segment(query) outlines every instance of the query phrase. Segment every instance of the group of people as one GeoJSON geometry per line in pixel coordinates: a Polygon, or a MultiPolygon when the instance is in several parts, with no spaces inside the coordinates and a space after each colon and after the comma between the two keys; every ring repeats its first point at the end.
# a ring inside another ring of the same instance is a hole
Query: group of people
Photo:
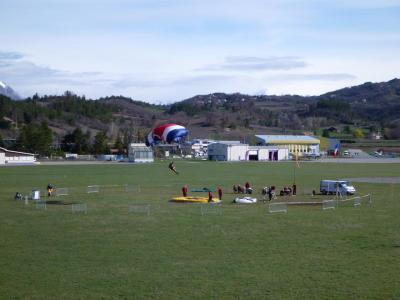
{"type": "Polygon", "coordinates": [[[266,186],[268,187],[264,187],[262,191],[262,195],[264,195],[264,200],[266,196],[268,196],[268,200],[271,201],[271,200],[276,198],[275,186],[266,186]]]}
{"type": "MultiPolygon", "coordinates": [[[[54,187],[53,185],[49,183],[46,187],[48,197],[52,196],[52,195],[54,191],[54,187]]],[[[14,197],[15,200],[22,200],[23,196],[20,192],[16,192],[15,196],[14,197]]]]}
{"type": "Polygon", "coordinates": [[[253,192],[253,190],[249,182],[246,182],[244,186],[238,185],[233,185],[233,192],[236,194],[252,194],[253,192]]]}
{"type": "MultiPolygon", "coordinates": [[[[221,187],[219,187],[217,188],[218,198],[221,202],[222,201],[223,191],[221,187]]],[[[212,191],[209,190],[208,193],[208,202],[213,202],[213,196],[212,191]]]]}
{"type": "Polygon", "coordinates": [[[286,186],[280,191],[280,196],[289,196],[296,195],[296,186],[294,183],[292,187],[286,186]]]}
{"type": "MultiPolygon", "coordinates": [[[[186,185],[182,187],[182,193],[183,197],[188,197],[188,186],[186,185]]],[[[223,191],[221,187],[219,187],[217,188],[218,198],[220,200],[222,200],[223,195],[223,191]]],[[[211,190],[208,190],[208,202],[213,202],[213,194],[211,190]]]]}
{"type": "MultiPolygon", "coordinates": [[[[250,185],[248,181],[244,186],[244,187],[240,185],[233,185],[233,192],[236,194],[252,194],[253,190],[250,185]]],[[[268,196],[269,201],[276,198],[276,187],[274,186],[267,186],[262,189],[262,195],[264,195],[264,197],[268,196]]],[[[280,197],[281,196],[289,196],[296,195],[296,184],[293,184],[292,187],[286,186],[279,192],[280,197]]]]}
{"type": "MultiPolygon", "coordinates": [[[[248,181],[243,186],[239,184],[233,184],[233,194],[253,194],[253,189],[248,181]]],[[[264,195],[264,200],[267,195],[269,201],[276,198],[276,186],[267,186],[262,189],[262,195],[264,195]]],[[[279,193],[280,196],[289,196],[296,195],[296,184],[293,184],[292,187],[286,185],[279,193]]],[[[169,169],[176,174],[179,175],[179,173],[176,169],[174,162],[170,162],[168,166],[169,169]]],[[[182,189],[183,198],[188,196],[188,188],[186,184],[182,189]]],[[[223,193],[222,188],[218,187],[217,190],[219,200],[222,200],[223,193]]],[[[209,189],[208,194],[209,203],[213,201],[213,194],[209,189]]],[[[48,187],[49,195],[51,195],[52,190],[50,191],[48,187]]]]}

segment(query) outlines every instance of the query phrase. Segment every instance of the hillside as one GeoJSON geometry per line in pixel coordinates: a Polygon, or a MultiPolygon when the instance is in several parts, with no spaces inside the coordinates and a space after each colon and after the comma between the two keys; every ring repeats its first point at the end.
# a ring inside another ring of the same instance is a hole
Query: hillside
{"type": "Polygon", "coordinates": [[[0,95],[0,135],[4,138],[17,138],[25,125],[46,123],[53,133],[53,140],[62,141],[65,136],[78,128],[91,140],[98,132],[104,132],[110,142],[122,136],[129,140],[142,141],[147,131],[155,125],[167,122],[176,122],[189,128],[192,137],[237,139],[248,140],[257,133],[265,133],[311,132],[324,127],[333,126],[339,127],[350,126],[379,130],[385,133],[389,139],[400,138],[400,79],[394,79],[388,82],[368,83],[312,97],[304,97],[292,95],[276,96],[253,96],[236,93],[232,94],[217,93],[206,95],[198,95],[170,105],[154,105],[120,96],[115,96],[93,100],[78,96],[68,91],[61,96],[41,96],[35,95],[22,101],[13,101],[4,95],[0,95]]]}
{"type": "Polygon", "coordinates": [[[5,82],[0,81],[0,95],[3,95],[9,97],[10,99],[17,100],[21,100],[21,98],[11,87],[4,83],[5,82]]]}

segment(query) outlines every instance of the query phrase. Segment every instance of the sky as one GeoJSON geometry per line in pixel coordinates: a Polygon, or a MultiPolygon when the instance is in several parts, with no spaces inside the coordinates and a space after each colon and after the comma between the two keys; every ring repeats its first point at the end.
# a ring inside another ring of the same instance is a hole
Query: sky
{"type": "Polygon", "coordinates": [[[62,0],[0,0],[0,80],[8,84],[22,96],[63,94],[66,90],[94,99],[112,95],[120,95],[151,103],[170,103],[197,95],[218,92],[258,95],[281,95],[285,94],[318,95],[334,90],[367,82],[380,82],[400,77],[400,0],[297,0],[62,0]]]}

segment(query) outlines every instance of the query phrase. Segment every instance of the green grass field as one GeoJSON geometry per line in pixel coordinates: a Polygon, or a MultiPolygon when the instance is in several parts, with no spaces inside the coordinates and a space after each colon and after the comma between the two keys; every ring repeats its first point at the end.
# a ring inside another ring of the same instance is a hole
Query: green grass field
{"type": "MultiPolygon", "coordinates": [[[[146,165],[89,165],[0,167],[0,299],[400,299],[400,184],[353,183],[359,194],[373,194],[373,204],[365,203],[355,209],[349,202],[335,210],[322,211],[321,206],[290,206],[287,214],[267,214],[268,204],[236,205],[231,203],[234,195],[230,194],[232,185],[250,182],[256,190],[255,195],[259,199],[261,186],[275,185],[279,188],[293,183],[294,169],[292,163],[245,163],[177,162],[177,167],[181,174],[177,177],[167,169],[167,161],[146,165]],[[179,195],[184,183],[194,188],[223,186],[225,192],[221,215],[201,215],[199,205],[171,204],[167,200],[179,195]],[[41,188],[42,194],[48,183],[69,188],[69,195],[53,198],[46,211],[36,209],[33,203],[28,204],[12,199],[17,191],[27,194],[34,188],[41,188]],[[151,215],[129,213],[129,204],[151,203],[151,215]],[[88,214],[72,214],[70,203],[87,203],[88,214]],[[108,185],[97,194],[86,194],[87,185],[108,185]],[[114,186],[128,184],[129,190],[114,186]]],[[[303,163],[296,170],[296,182],[298,186],[296,201],[309,201],[309,196],[302,195],[303,190],[318,189],[320,179],[400,176],[400,164],[341,164],[303,163]]]]}

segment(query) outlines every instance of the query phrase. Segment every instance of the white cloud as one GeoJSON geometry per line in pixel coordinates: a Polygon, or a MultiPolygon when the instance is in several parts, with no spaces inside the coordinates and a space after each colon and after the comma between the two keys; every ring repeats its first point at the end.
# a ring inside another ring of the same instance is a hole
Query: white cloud
{"type": "Polygon", "coordinates": [[[353,74],[341,73],[332,73],[318,74],[314,74],[310,73],[312,74],[280,74],[274,75],[274,80],[287,81],[337,81],[352,80],[356,79],[356,76],[352,75],[353,74]]]}
{"type": "Polygon", "coordinates": [[[13,51],[0,51],[0,61],[6,61],[20,59],[24,57],[25,56],[21,53],[13,51]]]}
{"type": "Polygon", "coordinates": [[[209,65],[199,69],[201,71],[254,71],[279,70],[287,70],[299,68],[303,68],[308,65],[298,57],[292,57],[288,56],[282,57],[266,57],[240,56],[228,56],[223,63],[215,65],[209,65]]]}

